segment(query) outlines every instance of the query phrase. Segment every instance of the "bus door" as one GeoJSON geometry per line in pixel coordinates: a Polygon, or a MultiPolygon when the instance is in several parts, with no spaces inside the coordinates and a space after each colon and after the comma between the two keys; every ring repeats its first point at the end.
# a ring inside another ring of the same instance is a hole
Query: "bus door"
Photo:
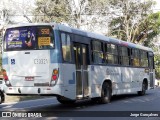
{"type": "Polygon", "coordinates": [[[150,83],[150,87],[152,87],[153,89],[154,85],[154,57],[153,52],[149,52],[149,75],[150,83]]]}
{"type": "Polygon", "coordinates": [[[75,62],[76,72],[76,94],[77,98],[83,98],[89,96],[89,88],[88,73],[88,65],[89,61],[88,50],[88,45],[79,43],[74,43],[73,47],[74,51],[75,62]]]}

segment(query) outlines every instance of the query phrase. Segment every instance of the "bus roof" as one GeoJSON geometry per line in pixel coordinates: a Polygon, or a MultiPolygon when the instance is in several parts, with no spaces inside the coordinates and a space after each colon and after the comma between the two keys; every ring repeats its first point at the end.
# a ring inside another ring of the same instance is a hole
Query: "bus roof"
{"type": "Polygon", "coordinates": [[[96,39],[106,41],[110,43],[114,43],[115,44],[124,46],[132,48],[142,49],[143,50],[150,51],[154,52],[153,51],[151,48],[147,47],[137,44],[136,44],[129,42],[121,40],[117,40],[119,39],[109,37],[95,33],[90,32],[74,28],[71,28],[71,27],[60,24],[58,26],[59,30],[63,30],[64,31],[73,33],[78,34],[84,36],[85,36],[96,39]]]}
{"type": "Polygon", "coordinates": [[[130,42],[119,40],[118,39],[109,37],[95,33],[90,32],[74,28],[61,24],[55,23],[30,23],[24,24],[24,23],[22,24],[13,25],[6,27],[9,28],[17,27],[26,26],[30,26],[45,25],[49,25],[53,27],[54,27],[54,29],[65,31],[70,33],[74,33],[80,35],[92,38],[105,41],[110,43],[114,43],[115,44],[124,46],[132,48],[142,49],[143,50],[150,51],[154,52],[153,51],[151,48],[147,47],[137,44],[132,43],[130,42]]]}

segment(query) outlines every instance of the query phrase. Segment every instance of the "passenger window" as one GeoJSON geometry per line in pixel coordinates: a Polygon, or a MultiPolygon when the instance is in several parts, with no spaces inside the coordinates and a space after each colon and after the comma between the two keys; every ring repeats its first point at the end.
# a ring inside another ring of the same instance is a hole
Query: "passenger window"
{"type": "Polygon", "coordinates": [[[63,60],[67,62],[71,62],[71,40],[70,35],[65,33],[61,33],[61,38],[62,46],[63,60]]]}
{"type": "Polygon", "coordinates": [[[146,51],[141,51],[141,66],[144,67],[148,67],[148,56],[146,51]]]}
{"type": "Polygon", "coordinates": [[[131,51],[132,56],[131,61],[132,59],[132,65],[138,67],[140,66],[140,54],[138,49],[132,49],[132,53],[131,51]]]}
{"type": "Polygon", "coordinates": [[[106,62],[109,64],[118,64],[118,52],[117,45],[111,44],[105,44],[105,50],[106,62]]]}
{"type": "Polygon", "coordinates": [[[119,47],[120,51],[120,64],[123,65],[129,66],[130,64],[130,49],[126,47],[119,47]]]}
{"type": "Polygon", "coordinates": [[[103,49],[103,45],[102,42],[98,41],[92,41],[92,61],[97,64],[101,64],[104,63],[103,49]]]}

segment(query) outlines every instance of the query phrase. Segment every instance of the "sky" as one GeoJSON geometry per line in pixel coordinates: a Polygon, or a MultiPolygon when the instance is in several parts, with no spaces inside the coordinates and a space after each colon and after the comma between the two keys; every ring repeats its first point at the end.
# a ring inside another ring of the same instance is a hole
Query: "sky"
{"type": "Polygon", "coordinates": [[[157,3],[155,7],[156,8],[153,8],[155,12],[160,11],[160,0],[153,0],[157,2],[157,3]]]}

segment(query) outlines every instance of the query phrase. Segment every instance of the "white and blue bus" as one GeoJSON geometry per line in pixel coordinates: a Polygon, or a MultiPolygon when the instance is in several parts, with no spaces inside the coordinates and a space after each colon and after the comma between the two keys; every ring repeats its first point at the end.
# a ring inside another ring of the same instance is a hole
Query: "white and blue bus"
{"type": "Polygon", "coordinates": [[[76,102],[76,100],[89,99],[103,103],[107,103],[110,102],[111,96],[121,94],[136,92],[140,95],[144,95],[146,91],[154,86],[155,71],[154,68],[154,55],[152,49],[147,47],[123,41],[97,34],[76,29],[59,24],[51,23],[46,23],[44,24],[27,24],[8,27],[5,32],[3,42],[3,55],[2,59],[3,69],[3,76],[6,84],[5,93],[8,95],[41,95],[56,96],[58,101],[63,104],[76,102]]]}

